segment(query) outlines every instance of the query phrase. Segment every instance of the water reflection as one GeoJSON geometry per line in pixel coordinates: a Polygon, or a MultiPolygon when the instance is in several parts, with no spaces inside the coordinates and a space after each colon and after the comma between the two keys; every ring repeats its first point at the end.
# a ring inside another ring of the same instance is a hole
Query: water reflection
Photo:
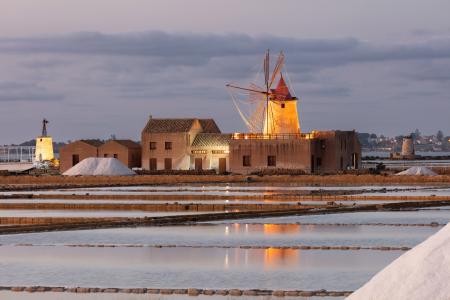
{"type": "Polygon", "coordinates": [[[263,224],[263,226],[261,229],[261,225],[256,225],[254,224],[249,226],[250,227],[250,231],[255,232],[260,232],[262,228],[262,230],[265,235],[269,235],[288,234],[293,234],[300,233],[300,231],[301,225],[297,224],[263,224]]]}
{"type": "Polygon", "coordinates": [[[269,248],[264,251],[264,264],[266,268],[275,268],[282,267],[290,265],[298,265],[300,262],[300,251],[301,250],[272,248],[269,248]]]}
{"type": "Polygon", "coordinates": [[[249,288],[294,289],[314,289],[326,287],[330,289],[350,289],[362,283],[402,253],[402,251],[372,252],[369,260],[365,251],[303,251],[292,249],[256,249],[188,248],[80,248],[58,247],[19,247],[1,246],[0,250],[1,264],[0,285],[30,285],[73,286],[160,287],[249,288]],[[344,281],[342,276],[347,276],[344,281]]]}

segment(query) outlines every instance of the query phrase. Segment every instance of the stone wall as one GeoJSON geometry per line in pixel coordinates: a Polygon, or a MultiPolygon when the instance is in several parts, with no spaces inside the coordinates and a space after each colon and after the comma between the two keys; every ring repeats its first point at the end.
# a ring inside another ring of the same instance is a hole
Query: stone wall
{"type": "Polygon", "coordinates": [[[277,169],[298,169],[310,171],[311,153],[311,140],[307,139],[273,139],[269,140],[247,139],[238,139],[230,141],[230,171],[236,173],[247,174],[269,168],[277,169]],[[243,166],[243,156],[250,156],[250,166],[243,166]],[[275,166],[268,166],[268,156],[275,156],[275,166]]]}

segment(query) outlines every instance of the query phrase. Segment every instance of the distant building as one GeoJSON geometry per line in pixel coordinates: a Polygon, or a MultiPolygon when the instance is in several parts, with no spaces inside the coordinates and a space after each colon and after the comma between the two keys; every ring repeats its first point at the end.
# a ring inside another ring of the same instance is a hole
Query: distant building
{"type": "Polygon", "coordinates": [[[355,131],[317,131],[307,134],[273,134],[269,136],[262,134],[222,134],[213,119],[157,119],[151,118],[146,125],[142,132],[142,167],[146,170],[190,170],[213,169],[220,173],[229,172],[247,174],[268,169],[282,169],[301,170],[307,173],[335,173],[341,170],[358,169],[360,165],[361,153],[359,142],[355,131]]]}
{"type": "Polygon", "coordinates": [[[67,144],[60,148],[60,172],[62,173],[74,166],[84,159],[90,157],[99,157],[99,147],[104,144],[98,140],[79,140],[74,142],[67,144]]]}
{"type": "Polygon", "coordinates": [[[116,158],[129,168],[141,167],[141,145],[131,140],[110,140],[105,143],[99,147],[99,157],[111,157],[116,158]]]}
{"type": "Polygon", "coordinates": [[[105,143],[98,140],[78,140],[61,147],[60,152],[60,171],[62,173],[74,166],[84,159],[90,157],[111,157],[116,158],[129,168],[140,167],[141,163],[141,146],[137,143],[130,140],[110,140],[105,143]]]}
{"type": "Polygon", "coordinates": [[[270,139],[263,135],[253,134],[238,134],[234,135],[230,143],[230,170],[237,173],[246,174],[268,169],[299,170],[312,174],[331,173],[352,169],[359,169],[361,158],[361,151],[356,132],[352,131],[316,131],[306,134],[300,134],[296,136],[273,136],[270,139]]]}
{"type": "Polygon", "coordinates": [[[47,127],[48,121],[45,119],[43,119],[42,126],[42,131],[41,135],[36,138],[35,158],[35,162],[53,161],[55,157],[54,158],[53,144],[52,137],[47,135],[47,127]]]}
{"type": "MultiPolygon", "coordinates": [[[[224,140],[229,140],[230,135],[222,135],[217,125],[213,119],[198,119],[194,118],[176,119],[160,119],[150,118],[142,132],[142,168],[153,171],[158,170],[216,169],[216,165],[218,172],[220,162],[216,161],[222,156],[218,153],[222,151],[226,155],[224,147],[224,140]],[[213,150],[218,152],[213,153],[213,150]]],[[[223,168],[224,163],[223,160],[221,163],[223,168]]]]}
{"type": "Polygon", "coordinates": [[[403,159],[407,160],[410,159],[414,159],[417,157],[415,153],[415,146],[413,137],[411,135],[409,136],[404,136],[402,141],[402,145],[401,152],[397,152],[391,153],[391,158],[396,159],[403,159]]]}

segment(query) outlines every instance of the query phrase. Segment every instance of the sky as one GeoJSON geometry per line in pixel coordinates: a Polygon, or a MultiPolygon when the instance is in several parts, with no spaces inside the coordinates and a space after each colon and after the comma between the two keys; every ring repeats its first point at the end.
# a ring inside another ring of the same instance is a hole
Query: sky
{"type": "Polygon", "coordinates": [[[1,0],[0,8],[0,144],[19,143],[33,138],[40,133],[41,119],[49,119],[48,130],[57,142],[85,138],[108,138],[113,134],[118,138],[140,139],[140,133],[150,115],[156,118],[185,117],[213,117],[224,133],[246,131],[225,87],[227,83],[249,84],[261,66],[264,51],[269,48],[273,54],[283,50],[286,56],[286,66],[295,94],[299,99],[299,113],[302,131],[334,129],[353,130],[389,135],[407,134],[418,128],[424,133],[434,133],[441,129],[450,136],[450,5],[449,0],[384,0],[372,1],[350,0],[281,0],[275,1],[251,0],[38,0],[1,0]]]}

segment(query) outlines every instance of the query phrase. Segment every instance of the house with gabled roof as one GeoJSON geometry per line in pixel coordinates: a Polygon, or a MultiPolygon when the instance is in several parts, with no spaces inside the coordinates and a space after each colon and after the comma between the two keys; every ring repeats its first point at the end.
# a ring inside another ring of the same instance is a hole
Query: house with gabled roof
{"type": "Polygon", "coordinates": [[[141,168],[141,145],[129,139],[111,139],[99,147],[99,157],[112,157],[117,159],[129,168],[141,168]]]}
{"type": "Polygon", "coordinates": [[[87,139],[83,139],[67,144],[60,148],[59,152],[60,166],[60,172],[62,173],[74,166],[84,159],[90,157],[99,157],[99,147],[104,144],[101,140],[87,139]]]}
{"type": "Polygon", "coordinates": [[[213,119],[184,118],[178,119],[160,119],[150,117],[142,132],[141,145],[142,143],[142,168],[150,171],[163,170],[217,169],[220,172],[225,172],[227,169],[226,155],[228,152],[226,141],[231,135],[222,134],[219,128],[213,119]],[[213,150],[217,151],[214,157],[213,150]]]}

